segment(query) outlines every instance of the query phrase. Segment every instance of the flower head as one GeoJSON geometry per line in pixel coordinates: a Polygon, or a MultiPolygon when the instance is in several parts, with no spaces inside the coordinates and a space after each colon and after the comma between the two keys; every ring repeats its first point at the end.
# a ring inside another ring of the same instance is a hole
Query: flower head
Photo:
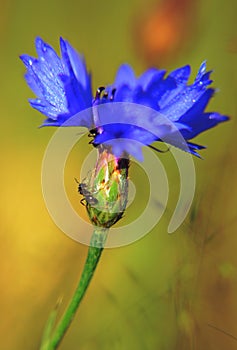
{"type": "Polygon", "coordinates": [[[106,87],[99,88],[94,99],[92,95],[91,80],[83,58],[72,47],[68,42],[60,39],[61,59],[56,53],[53,48],[38,37],[36,41],[37,59],[27,55],[21,55],[22,59],[27,68],[27,72],[25,76],[27,83],[37,96],[37,99],[30,99],[30,104],[48,117],[42,126],[83,126],[94,130],[94,137],[93,144],[97,146],[102,144],[110,148],[116,157],[120,157],[124,154],[130,154],[141,160],[142,156],[142,145],[150,145],[155,141],[164,141],[196,155],[198,150],[205,148],[189,141],[202,132],[215,126],[219,123],[228,120],[228,117],[215,112],[205,112],[206,107],[215,90],[208,87],[211,83],[210,76],[211,72],[206,70],[206,63],[203,62],[193,83],[188,85],[191,70],[189,65],[176,69],[165,77],[166,71],[153,68],[148,70],[137,78],[129,65],[125,64],[120,66],[113,84],[106,87]]]}
{"type": "MultiPolygon", "coordinates": [[[[192,69],[188,65],[177,69],[165,77],[165,70],[150,69],[143,73],[140,77],[136,78],[132,69],[129,65],[125,64],[120,67],[117,73],[114,83],[105,89],[106,100],[115,102],[132,103],[142,106],[147,106],[158,113],[151,115],[148,109],[144,109],[135,120],[135,124],[140,126],[134,128],[134,122],[131,111],[130,118],[127,114],[127,122],[116,124],[107,124],[102,133],[95,138],[95,142],[101,143],[108,142],[108,139],[115,140],[117,134],[122,138],[129,138],[138,140],[142,143],[148,145],[152,142],[164,140],[169,143],[184,149],[184,144],[176,139],[177,131],[180,133],[185,141],[189,140],[204,131],[215,126],[219,123],[228,120],[228,117],[215,112],[205,112],[206,107],[215,90],[207,86],[211,84],[210,76],[211,72],[206,72],[206,62],[203,62],[192,85],[188,85],[188,80],[192,69]],[[161,132],[161,127],[166,125],[166,133],[161,132]],[[147,123],[152,126],[154,133],[147,127],[147,123]],[[142,124],[143,124],[145,129],[141,130],[142,124]],[[138,122],[139,116],[142,123],[138,122]],[[159,137],[160,133],[164,136],[159,137]]],[[[205,148],[187,141],[186,146],[188,151],[197,155],[196,150],[205,148]]],[[[121,119],[121,113],[118,118],[121,119]]]]}

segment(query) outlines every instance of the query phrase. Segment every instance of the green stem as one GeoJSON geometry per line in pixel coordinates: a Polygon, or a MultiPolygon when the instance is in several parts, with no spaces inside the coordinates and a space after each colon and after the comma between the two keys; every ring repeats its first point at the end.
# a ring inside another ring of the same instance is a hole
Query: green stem
{"type": "Polygon", "coordinates": [[[72,321],[89,285],[101,255],[107,235],[109,229],[100,228],[95,228],[92,236],[90,245],[87,257],[81,277],[78,285],[67,309],[53,332],[46,342],[43,343],[40,350],[53,350],[57,349],[72,321]]]}

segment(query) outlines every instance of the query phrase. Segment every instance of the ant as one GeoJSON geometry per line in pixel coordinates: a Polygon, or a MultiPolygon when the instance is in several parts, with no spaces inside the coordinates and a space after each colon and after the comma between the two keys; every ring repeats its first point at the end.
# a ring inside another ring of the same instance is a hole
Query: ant
{"type": "Polygon", "coordinates": [[[92,196],[91,192],[89,190],[88,192],[87,185],[84,183],[79,183],[77,179],[75,177],[75,181],[79,184],[78,187],[78,192],[84,197],[80,202],[81,204],[85,206],[86,204],[84,203],[86,200],[87,204],[92,205],[92,206],[97,204],[98,202],[98,200],[92,196]]]}

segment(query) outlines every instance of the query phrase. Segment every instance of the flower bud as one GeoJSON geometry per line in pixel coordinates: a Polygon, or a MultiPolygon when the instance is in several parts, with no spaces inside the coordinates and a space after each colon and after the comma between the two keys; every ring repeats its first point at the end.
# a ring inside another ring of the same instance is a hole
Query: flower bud
{"type": "Polygon", "coordinates": [[[128,178],[129,158],[116,158],[107,148],[100,146],[98,149],[98,157],[95,169],[92,173],[90,178],[87,179],[85,183],[80,184],[82,193],[86,202],[86,207],[91,223],[96,226],[105,228],[109,228],[122,218],[123,215],[126,208],[128,195],[128,178]]]}

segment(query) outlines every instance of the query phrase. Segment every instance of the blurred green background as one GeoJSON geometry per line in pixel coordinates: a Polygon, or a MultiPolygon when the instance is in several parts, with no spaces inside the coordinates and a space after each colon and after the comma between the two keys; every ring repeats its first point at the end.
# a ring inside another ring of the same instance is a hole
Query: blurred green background
{"type": "MultiPolygon", "coordinates": [[[[188,218],[178,231],[171,235],[167,234],[167,226],[177,199],[179,184],[177,169],[169,154],[161,156],[170,181],[170,197],[165,215],[151,233],[141,240],[129,246],[104,251],[102,258],[91,285],[70,330],[61,345],[62,350],[132,349],[153,350],[210,350],[237,349],[237,236],[237,204],[236,123],[237,49],[236,0],[209,0],[203,1],[168,0],[72,1],[2,0],[0,4],[0,29],[1,51],[0,61],[1,91],[1,221],[1,229],[0,350],[38,350],[45,321],[59,297],[64,297],[60,311],[65,308],[78,280],[88,248],[71,240],[56,227],[46,209],[41,191],[41,163],[47,144],[54,132],[51,128],[38,129],[43,117],[28,105],[27,98],[33,96],[23,79],[24,68],[18,57],[22,52],[35,55],[34,39],[38,35],[58,49],[59,35],[68,39],[77,50],[85,55],[88,66],[93,73],[93,88],[113,81],[117,66],[123,62],[131,63],[138,75],[151,64],[170,70],[189,62],[195,72],[202,61],[207,59],[209,69],[213,69],[214,86],[220,89],[208,108],[231,116],[232,120],[198,137],[197,142],[208,146],[207,150],[202,152],[203,160],[195,159],[197,185],[194,203],[188,218]]],[[[80,165],[87,151],[78,151],[71,156],[66,169],[65,181],[68,194],[77,210],[84,216],[84,209],[80,204],[74,177],[79,176],[80,165]]],[[[147,195],[136,169],[132,165],[130,176],[146,199],[147,195]]],[[[141,194],[126,214],[134,217],[144,205],[141,194]]]]}

